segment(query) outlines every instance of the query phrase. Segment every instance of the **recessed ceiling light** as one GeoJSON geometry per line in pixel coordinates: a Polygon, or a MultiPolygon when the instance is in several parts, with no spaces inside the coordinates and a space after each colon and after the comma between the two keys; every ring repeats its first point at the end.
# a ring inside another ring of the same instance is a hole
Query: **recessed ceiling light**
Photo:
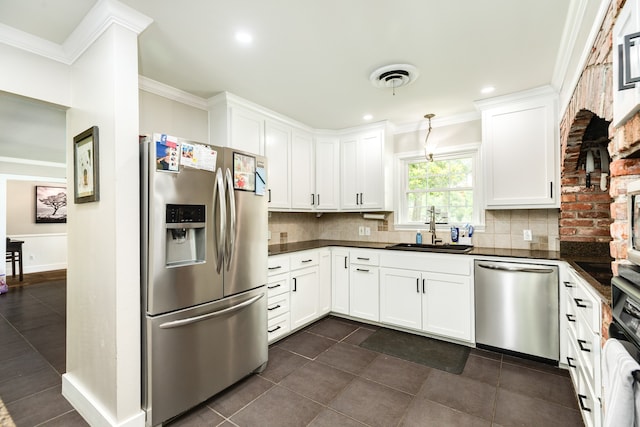
{"type": "Polygon", "coordinates": [[[370,114],[366,114],[363,116],[363,120],[370,121],[368,120],[372,120],[373,116],[370,114]]]}
{"type": "Polygon", "coordinates": [[[253,40],[253,37],[251,33],[244,31],[239,31],[235,33],[236,42],[237,41],[242,44],[251,44],[253,40]]]}
{"type": "Polygon", "coordinates": [[[491,86],[487,86],[481,89],[481,91],[482,94],[487,94],[493,92],[495,89],[495,87],[491,86]]]}

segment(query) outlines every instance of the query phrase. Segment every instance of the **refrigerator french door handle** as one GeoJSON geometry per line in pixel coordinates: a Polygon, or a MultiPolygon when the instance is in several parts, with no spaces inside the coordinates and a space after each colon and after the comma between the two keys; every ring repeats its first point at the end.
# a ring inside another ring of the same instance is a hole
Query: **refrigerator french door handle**
{"type": "Polygon", "coordinates": [[[226,189],[226,197],[228,198],[229,212],[229,226],[226,232],[225,256],[226,258],[226,270],[229,271],[232,257],[235,250],[236,220],[236,212],[235,199],[232,174],[229,168],[227,168],[225,173],[226,189]]]}
{"type": "MultiPolygon", "coordinates": [[[[217,219],[219,227],[217,230],[214,222],[214,230],[213,234],[214,238],[214,245],[216,249],[216,269],[217,273],[221,272],[224,260],[224,248],[226,224],[226,206],[224,192],[224,184],[221,169],[217,169],[214,188],[214,204],[218,205],[219,218],[217,219]]],[[[214,216],[215,214],[215,206],[214,208],[214,216]]]]}
{"type": "Polygon", "coordinates": [[[217,311],[205,314],[184,319],[177,320],[164,323],[158,326],[163,329],[175,328],[210,319],[216,317],[231,313],[232,312],[237,311],[254,303],[264,296],[264,292],[250,299],[233,306],[217,311]]]}

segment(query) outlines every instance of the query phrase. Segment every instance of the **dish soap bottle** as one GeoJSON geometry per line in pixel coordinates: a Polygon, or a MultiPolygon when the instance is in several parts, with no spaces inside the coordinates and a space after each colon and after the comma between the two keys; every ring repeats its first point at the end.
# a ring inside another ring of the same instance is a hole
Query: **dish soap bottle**
{"type": "Polygon", "coordinates": [[[422,235],[419,229],[416,234],[416,244],[422,244],[422,235]]]}

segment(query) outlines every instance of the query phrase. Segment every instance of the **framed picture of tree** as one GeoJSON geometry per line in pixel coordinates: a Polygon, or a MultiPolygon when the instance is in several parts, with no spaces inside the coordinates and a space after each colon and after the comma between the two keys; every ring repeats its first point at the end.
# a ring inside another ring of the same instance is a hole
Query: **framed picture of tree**
{"type": "Polygon", "coordinates": [[[66,223],[67,217],[67,200],[66,187],[40,186],[36,186],[35,209],[35,223],[66,223]]]}
{"type": "Polygon", "coordinates": [[[94,126],[75,136],[73,140],[74,174],[74,200],[76,204],[90,202],[99,201],[99,175],[98,168],[99,164],[98,153],[98,127],[94,126]]]}

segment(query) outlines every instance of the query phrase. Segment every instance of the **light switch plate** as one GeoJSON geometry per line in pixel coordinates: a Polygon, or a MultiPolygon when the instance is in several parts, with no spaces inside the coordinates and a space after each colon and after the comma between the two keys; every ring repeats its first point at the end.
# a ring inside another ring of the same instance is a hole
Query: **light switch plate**
{"type": "Polygon", "coordinates": [[[523,235],[524,241],[532,241],[532,234],[531,230],[527,229],[523,230],[523,235]]]}

